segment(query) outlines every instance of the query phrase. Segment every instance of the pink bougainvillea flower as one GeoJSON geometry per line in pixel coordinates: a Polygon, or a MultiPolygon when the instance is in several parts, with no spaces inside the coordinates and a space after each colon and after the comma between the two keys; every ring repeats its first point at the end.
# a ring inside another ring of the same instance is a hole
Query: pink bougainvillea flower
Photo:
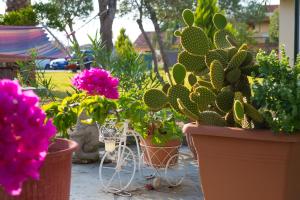
{"type": "Polygon", "coordinates": [[[22,92],[20,85],[16,82],[9,80],[0,80],[0,186],[2,186],[6,192],[13,196],[21,194],[22,183],[28,179],[33,179],[37,180],[39,177],[39,170],[46,156],[51,137],[55,136],[56,130],[51,121],[45,121],[46,117],[45,113],[38,107],[39,98],[31,91],[22,92]]]}
{"type": "Polygon", "coordinates": [[[84,90],[90,95],[100,95],[110,99],[117,99],[119,98],[118,87],[119,82],[118,78],[111,76],[110,72],[107,71],[103,69],[97,68],[92,68],[89,70],[85,70],[82,72],[74,76],[73,80],[72,78],[72,83],[76,88],[80,90],[84,90]]]}

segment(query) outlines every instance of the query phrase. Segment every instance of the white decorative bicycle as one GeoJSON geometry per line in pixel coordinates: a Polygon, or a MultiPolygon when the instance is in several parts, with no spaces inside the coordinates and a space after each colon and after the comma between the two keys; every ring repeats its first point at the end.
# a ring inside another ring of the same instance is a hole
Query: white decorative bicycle
{"type": "MultiPolygon", "coordinates": [[[[166,160],[161,160],[162,164],[152,163],[153,157],[156,157],[162,151],[162,147],[152,147],[150,148],[144,145],[139,146],[140,141],[144,139],[136,132],[128,129],[128,121],[125,121],[122,127],[117,128],[116,123],[109,123],[104,126],[97,125],[99,130],[99,140],[105,144],[105,153],[101,161],[99,169],[99,176],[102,186],[106,192],[117,193],[126,192],[126,190],[130,185],[135,177],[136,171],[140,171],[141,175],[147,179],[160,178],[164,177],[167,182],[170,186],[177,186],[181,184],[186,175],[187,171],[185,164],[184,157],[178,153],[169,154],[166,160]],[[127,145],[127,137],[131,136],[135,138],[136,148],[137,155],[127,145]],[[108,160],[108,164],[104,162],[108,160]]],[[[175,147],[177,151],[181,145],[175,147]]],[[[145,142],[141,142],[141,144],[145,144],[145,142]]]]}

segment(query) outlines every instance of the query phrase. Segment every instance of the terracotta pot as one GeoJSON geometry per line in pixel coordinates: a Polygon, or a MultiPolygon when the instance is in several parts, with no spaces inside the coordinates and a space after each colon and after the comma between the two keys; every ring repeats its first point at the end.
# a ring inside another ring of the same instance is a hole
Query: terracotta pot
{"type": "Polygon", "coordinates": [[[198,157],[198,161],[201,175],[201,181],[204,194],[206,200],[300,200],[300,135],[293,136],[275,135],[271,131],[263,130],[246,130],[238,128],[199,126],[193,124],[186,124],[183,129],[184,132],[191,134],[198,157]]]}
{"type": "Polygon", "coordinates": [[[43,165],[40,172],[40,180],[38,181],[29,180],[23,184],[22,192],[20,196],[16,197],[12,197],[3,192],[3,190],[0,190],[0,199],[3,200],[69,200],[70,190],[71,172],[71,168],[72,164],[71,162],[72,154],[77,147],[77,143],[73,141],[69,140],[61,139],[56,139],[54,143],[50,147],[47,156],[43,165]]]}
{"type": "MultiPolygon", "coordinates": [[[[168,141],[165,145],[161,146],[154,145],[151,140],[153,138],[149,137],[147,139],[143,140],[140,141],[140,145],[144,154],[143,158],[145,164],[153,166],[158,168],[162,168],[166,167],[167,164],[171,157],[177,154],[178,155],[179,148],[181,145],[181,143],[179,139],[173,140],[168,141]]],[[[176,157],[170,161],[170,164],[173,165],[178,161],[178,157],[176,157]]]]}

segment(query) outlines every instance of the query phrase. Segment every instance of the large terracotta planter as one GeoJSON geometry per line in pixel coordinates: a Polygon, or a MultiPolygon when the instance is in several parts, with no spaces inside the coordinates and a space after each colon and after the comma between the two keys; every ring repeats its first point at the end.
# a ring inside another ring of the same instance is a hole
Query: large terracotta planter
{"type": "Polygon", "coordinates": [[[178,160],[178,156],[175,160],[170,158],[176,155],[178,155],[179,149],[181,145],[181,141],[179,139],[175,140],[171,140],[162,146],[157,146],[153,144],[151,140],[153,138],[149,137],[144,140],[140,140],[140,145],[144,153],[143,160],[145,164],[153,166],[158,168],[162,168],[166,167],[167,164],[170,159],[171,159],[171,160],[169,164],[174,165],[178,160]]]}
{"type": "Polygon", "coordinates": [[[300,200],[300,135],[293,136],[275,135],[271,131],[255,130],[247,130],[236,128],[220,127],[198,126],[194,124],[186,124],[182,130],[186,133],[191,134],[192,138],[198,157],[198,161],[200,170],[202,187],[204,192],[205,200],[300,200]]]}
{"type": "Polygon", "coordinates": [[[74,141],[62,139],[56,139],[54,143],[49,147],[49,151],[40,172],[40,180],[36,181],[30,180],[24,183],[23,186],[21,195],[17,197],[13,197],[9,196],[0,189],[0,199],[3,200],[69,200],[70,190],[71,172],[71,168],[72,164],[71,162],[72,154],[78,145],[74,141]]]}

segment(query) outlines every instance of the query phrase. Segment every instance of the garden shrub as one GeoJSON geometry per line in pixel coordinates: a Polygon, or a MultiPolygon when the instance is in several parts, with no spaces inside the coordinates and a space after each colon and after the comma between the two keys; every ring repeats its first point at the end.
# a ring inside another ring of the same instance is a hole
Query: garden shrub
{"type": "Polygon", "coordinates": [[[256,104],[260,107],[269,126],[276,132],[283,132],[288,134],[300,131],[300,63],[300,59],[298,58],[294,67],[289,64],[289,59],[286,55],[284,49],[281,50],[281,59],[274,50],[269,54],[268,54],[261,50],[257,55],[257,62],[260,67],[259,72],[262,78],[262,79],[254,81],[253,88],[254,95],[253,99],[256,104]]]}

